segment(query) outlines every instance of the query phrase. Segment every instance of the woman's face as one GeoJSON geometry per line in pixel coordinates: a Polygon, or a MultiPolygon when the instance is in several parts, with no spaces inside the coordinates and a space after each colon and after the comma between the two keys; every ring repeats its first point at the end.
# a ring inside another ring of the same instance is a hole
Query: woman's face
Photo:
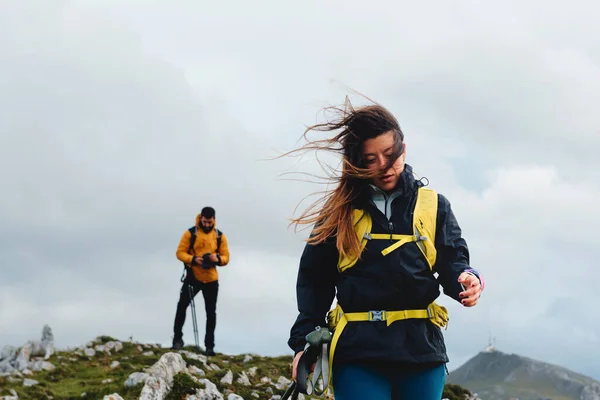
{"type": "Polygon", "coordinates": [[[373,184],[382,190],[387,192],[392,190],[396,187],[400,175],[404,169],[405,163],[406,147],[401,155],[388,170],[384,170],[394,152],[395,141],[393,132],[389,131],[374,138],[365,140],[363,148],[363,158],[365,161],[366,168],[372,172],[376,172],[379,174],[373,178],[373,184]]]}

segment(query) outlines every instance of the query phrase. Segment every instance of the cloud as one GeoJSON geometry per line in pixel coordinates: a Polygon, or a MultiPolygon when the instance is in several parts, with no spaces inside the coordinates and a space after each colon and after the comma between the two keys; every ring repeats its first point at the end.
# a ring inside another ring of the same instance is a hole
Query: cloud
{"type": "Polygon", "coordinates": [[[600,373],[589,355],[589,347],[596,343],[600,322],[590,317],[583,304],[594,304],[596,297],[594,276],[596,259],[600,256],[594,231],[600,220],[600,216],[594,212],[594,200],[600,193],[597,189],[560,179],[555,169],[526,166],[500,169],[489,176],[490,182],[485,191],[478,195],[466,192],[455,197],[453,206],[470,246],[472,266],[482,271],[488,284],[478,307],[466,310],[447,301],[452,310],[454,330],[447,330],[448,340],[456,346],[452,352],[469,349],[472,354],[480,345],[464,338],[494,335],[501,350],[518,353],[558,364],[596,376],[600,373]]]}
{"type": "MultiPolygon", "coordinates": [[[[295,315],[295,277],[306,231],[296,234],[286,226],[296,204],[320,185],[279,179],[279,174],[291,170],[321,173],[312,160],[266,160],[297,145],[304,127],[323,117],[316,112],[324,105],[342,103],[348,85],[386,105],[398,116],[407,138],[409,163],[450,199],[470,247],[473,266],[484,272],[488,286],[479,306],[466,310],[445,297],[451,312],[450,328],[445,333],[453,368],[485,346],[491,331],[502,350],[551,361],[600,378],[600,371],[589,357],[591,346],[597,346],[599,322],[582,311],[586,304],[594,304],[594,269],[599,243],[594,234],[600,218],[595,202],[600,190],[596,176],[598,139],[595,107],[600,79],[594,12],[558,3],[460,3],[439,5],[386,3],[368,8],[357,2],[305,2],[298,6],[268,1],[255,6],[181,2],[167,6],[158,2],[87,1],[9,1],[0,17],[0,239],[0,344],[17,344],[39,336],[44,322],[53,326],[59,346],[77,346],[99,334],[169,343],[178,292],[181,263],[173,256],[179,239],[204,204],[217,207],[217,222],[230,241],[233,261],[223,270],[218,312],[217,350],[281,355],[289,351],[285,342],[295,315]]],[[[191,341],[191,324],[186,324],[185,337],[191,341]]],[[[358,105],[365,102],[357,95],[350,96],[358,105]]]]}

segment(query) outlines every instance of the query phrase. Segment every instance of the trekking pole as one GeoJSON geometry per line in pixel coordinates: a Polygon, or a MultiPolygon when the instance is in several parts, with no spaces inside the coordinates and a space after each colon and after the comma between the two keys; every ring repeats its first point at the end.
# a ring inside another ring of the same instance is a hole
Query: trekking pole
{"type": "Polygon", "coordinates": [[[197,353],[200,353],[198,330],[196,315],[194,296],[193,289],[192,285],[188,285],[188,291],[190,298],[190,302],[192,314],[192,318],[194,333],[195,342],[196,346],[197,353]]]}
{"type": "Polygon", "coordinates": [[[291,395],[291,400],[297,400],[299,392],[298,389],[297,385],[295,381],[293,381],[288,388],[281,398],[281,400],[287,400],[291,395]]]}

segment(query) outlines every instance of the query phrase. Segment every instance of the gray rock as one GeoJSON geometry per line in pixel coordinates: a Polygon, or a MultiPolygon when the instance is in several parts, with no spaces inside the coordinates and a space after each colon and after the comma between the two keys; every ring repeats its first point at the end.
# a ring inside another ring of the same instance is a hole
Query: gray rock
{"type": "Polygon", "coordinates": [[[172,387],[174,376],[181,372],[189,373],[188,372],[185,362],[180,354],[172,352],[164,354],[157,362],[146,371],[149,376],[146,380],[144,386],[140,395],[139,400],[160,400],[164,399],[172,387]]]}
{"type": "Polygon", "coordinates": [[[235,381],[239,384],[246,386],[250,386],[251,384],[249,378],[243,370],[239,375],[237,380],[235,381]]]}
{"type": "Polygon", "coordinates": [[[186,358],[199,361],[206,365],[207,362],[207,357],[203,355],[198,354],[185,350],[180,350],[179,353],[186,357],[186,358]]]}
{"type": "Polygon", "coordinates": [[[142,372],[135,372],[131,374],[130,374],[124,384],[125,387],[133,387],[141,383],[145,383],[146,380],[149,376],[149,374],[142,372]]]}
{"type": "Polygon", "coordinates": [[[0,353],[0,361],[7,360],[13,360],[16,358],[17,354],[18,348],[13,346],[7,345],[5,345],[0,353]]]}
{"type": "Polygon", "coordinates": [[[30,340],[21,348],[13,365],[17,369],[21,371],[28,367],[28,366],[33,348],[33,344],[30,340]]]}
{"type": "Polygon", "coordinates": [[[233,374],[231,370],[228,370],[226,374],[221,378],[220,382],[222,383],[231,385],[233,382],[233,374]]]}
{"type": "Polygon", "coordinates": [[[0,361],[0,373],[10,374],[16,371],[17,371],[13,366],[11,363],[11,360],[7,359],[0,361]]]}
{"type": "Polygon", "coordinates": [[[189,372],[193,374],[198,376],[202,376],[202,377],[206,375],[205,371],[199,368],[194,365],[190,365],[188,368],[189,372]]]}
{"type": "Polygon", "coordinates": [[[46,360],[55,353],[54,338],[52,331],[49,325],[44,325],[42,332],[41,344],[44,351],[44,359],[46,360]]]}
{"type": "Polygon", "coordinates": [[[189,396],[187,400],[224,400],[223,396],[218,390],[215,384],[207,379],[200,379],[198,382],[205,385],[205,388],[199,389],[197,390],[196,394],[189,396]]]}
{"type": "Polygon", "coordinates": [[[276,384],[275,385],[276,388],[280,390],[285,390],[290,385],[292,381],[287,378],[283,376],[280,376],[278,379],[276,384]]]}
{"type": "Polygon", "coordinates": [[[26,377],[23,381],[23,385],[26,386],[34,386],[38,384],[39,384],[39,382],[35,380],[27,378],[26,377]]]}
{"type": "Polygon", "coordinates": [[[117,393],[112,393],[114,394],[104,396],[103,399],[104,400],[125,400],[117,393]]]}
{"type": "Polygon", "coordinates": [[[18,394],[17,393],[14,389],[10,389],[9,392],[12,394],[9,396],[0,397],[0,400],[19,400],[18,394]]]}
{"type": "Polygon", "coordinates": [[[49,371],[53,371],[56,367],[51,363],[47,361],[41,360],[36,360],[38,361],[31,362],[29,368],[33,371],[40,371],[44,370],[49,371]]]}

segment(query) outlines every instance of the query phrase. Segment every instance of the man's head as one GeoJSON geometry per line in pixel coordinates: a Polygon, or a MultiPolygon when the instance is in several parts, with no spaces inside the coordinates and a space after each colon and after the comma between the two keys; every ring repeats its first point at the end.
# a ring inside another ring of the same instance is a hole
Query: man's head
{"type": "Polygon", "coordinates": [[[204,207],[201,212],[200,224],[200,228],[206,233],[210,232],[215,226],[215,212],[214,208],[210,207],[204,207]]]}

